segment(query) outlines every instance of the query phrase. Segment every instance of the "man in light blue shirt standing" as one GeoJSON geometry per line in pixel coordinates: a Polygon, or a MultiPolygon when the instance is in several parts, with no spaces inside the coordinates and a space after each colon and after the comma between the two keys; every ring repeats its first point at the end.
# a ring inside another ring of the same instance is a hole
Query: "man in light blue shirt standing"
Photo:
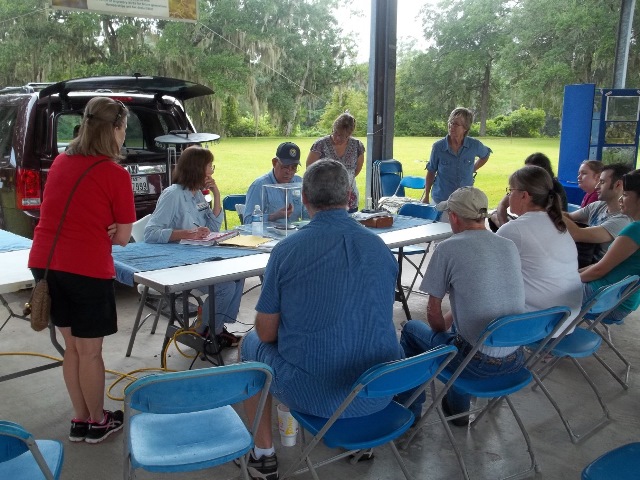
{"type": "Polygon", "coordinates": [[[243,224],[251,224],[251,215],[256,205],[260,205],[261,209],[268,214],[268,221],[273,222],[286,218],[301,219],[303,215],[307,217],[306,211],[304,211],[300,196],[290,198],[288,205],[285,205],[284,191],[277,189],[263,189],[264,185],[296,183],[302,183],[302,178],[296,174],[300,164],[300,148],[292,142],[284,142],[279,145],[275,156],[272,160],[273,170],[258,178],[252,183],[247,191],[243,224]]]}

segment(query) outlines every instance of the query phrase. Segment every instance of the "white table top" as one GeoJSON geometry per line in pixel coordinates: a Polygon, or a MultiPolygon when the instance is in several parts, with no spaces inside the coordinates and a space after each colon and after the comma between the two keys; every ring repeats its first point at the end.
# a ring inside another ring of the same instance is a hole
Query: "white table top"
{"type": "Polygon", "coordinates": [[[0,294],[8,293],[30,288],[34,287],[34,280],[31,271],[27,266],[30,249],[26,249],[0,253],[0,294]]]}
{"type": "MultiPolygon", "coordinates": [[[[166,294],[182,291],[189,289],[200,288],[219,283],[260,275],[264,273],[269,257],[269,253],[241,257],[144,272],[134,273],[134,281],[166,294]]],[[[438,222],[380,234],[381,238],[389,248],[394,248],[448,238],[452,233],[449,223],[438,222]]]]}
{"type": "Polygon", "coordinates": [[[144,272],[134,273],[134,281],[152,288],[162,293],[168,294],[196,288],[200,288],[219,283],[257,276],[264,273],[270,255],[266,253],[214,261],[144,272]]]}

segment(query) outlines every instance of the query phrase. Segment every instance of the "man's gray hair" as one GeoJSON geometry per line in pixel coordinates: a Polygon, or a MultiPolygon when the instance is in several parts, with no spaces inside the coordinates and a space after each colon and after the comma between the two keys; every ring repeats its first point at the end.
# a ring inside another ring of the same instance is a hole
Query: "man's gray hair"
{"type": "Polygon", "coordinates": [[[320,210],[344,207],[348,204],[350,189],[349,175],[345,167],[338,161],[331,159],[323,159],[315,162],[307,168],[303,178],[303,183],[302,190],[307,202],[316,209],[320,210]]]}

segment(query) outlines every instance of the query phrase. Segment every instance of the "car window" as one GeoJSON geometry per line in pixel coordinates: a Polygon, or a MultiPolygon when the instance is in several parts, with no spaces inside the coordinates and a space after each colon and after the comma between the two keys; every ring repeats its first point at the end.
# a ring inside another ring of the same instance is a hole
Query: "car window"
{"type": "Polygon", "coordinates": [[[58,151],[60,153],[64,152],[71,141],[76,136],[82,120],[82,115],[76,112],[72,113],[62,114],[57,117],[56,140],[58,151]]]}
{"type": "Polygon", "coordinates": [[[144,148],[145,145],[142,127],[140,120],[135,113],[130,111],[127,120],[127,126],[125,144],[126,148],[144,148]]]}
{"type": "Polygon", "coordinates": [[[1,158],[4,160],[9,160],[12,145],[11,138],[12,140],[14,126],[16,122],[17,111],[17,107],[9,106],[0,107],[0,148],[1,158]]]}

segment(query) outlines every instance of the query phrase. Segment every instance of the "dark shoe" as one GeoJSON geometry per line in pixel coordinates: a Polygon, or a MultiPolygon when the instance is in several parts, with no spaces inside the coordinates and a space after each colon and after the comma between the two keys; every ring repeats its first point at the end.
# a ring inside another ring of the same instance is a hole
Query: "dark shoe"
{"type": "MultiPolygon", "coordinates": [[[[241,339],[241,337],[228,332],[224,326],[222,331],[217,337],[219,344],[224,338],[228,344],[228,346],[233,347],[237,346],[239,343],[241,339]]],[[[227,347],[222,347],[225,348],[227,347]]]]}
{"type": "Polygon", "coordinates": [[[84,441],[88,431],[89,427],[89,422],[73,419],[71,422],[71,427],[69,437],[70,442],[79,442],[84,441]]]}
{"type": "MultiPolygon", "coordinates": [[[[448,420],[454,425],[460,427],[467,427],[469,424],[469,416],[467,415],[462,417],[456,418],[452,420],[448,420]]],[[[446,396],[442,398],[441,405],[446,418],[447,417],[454,415],[449,407],[449,405],[446,396]]]]}
{"type": "Polygon", "coordinates": [[[85,442],[92,444],[100,443],[110,435],[123,428],[123,412],[120,410],[112,411],[105,410],[105,416],[102,423],[98,423],[90,422],[89,424],[88,431],[85,438],[85,442]]]}
{"type": "MultiPolygon", "coordinates": [[[[261,456],[260,459],[255,459],[254,456],[253,451],[251,451],[247,464],[249,475],[254,480],[279,480],[277,457],[275,453],[268,456],[261,456]]],[[[239,459],[235,459],[234,463],[239,466],[241,465],[239,459]]]]}

